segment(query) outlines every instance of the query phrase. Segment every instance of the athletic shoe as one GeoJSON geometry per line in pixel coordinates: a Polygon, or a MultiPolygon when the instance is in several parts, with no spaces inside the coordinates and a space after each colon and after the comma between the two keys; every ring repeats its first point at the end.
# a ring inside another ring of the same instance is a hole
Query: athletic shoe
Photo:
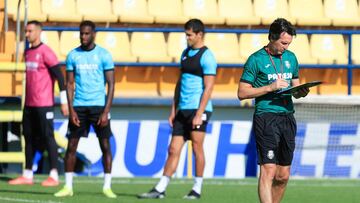
{"type": "Polygon", "coordinates": [[[103,193],[106,197],[111,198],[115,198],[118,196],[114,193],[113,192],[110,188],[108,189],[103,189],[103,193]]]}
{"type": "Polygon", "coordinates": [[[47,187],[52,187],[57,186],[59,185],[59,181],[54,179],[55,178],[49,177],[41,183],[42,186],[47,187]]]}
{"type": "Polygon", "coordinates": [[[201,195],[196,192],[193,190],[191,190],[187,195],[183,197],[183,199],[187,199],[191,200],[200,199],[201,195]]]}
{"type": "Polygon", "coordinates": [[[61,190],[54,194],[55,197],[69,197],[73,196],[73,190],[69,188],[66,186],[64,186],[61,190]]]}
{"type": "Polygon", "coordinates": [[[154,187],[153,189],[146,193],[145,193],[138,195],[138,198],[143,199],[163,199],[165,196],[165,192],[161,192],[157,191],[154,187]]]}
{"type": "Polygon", "coordinates": [[[9,181],[8,180],[8,184],[13,185],[33,185],[34,183],[32,178],[27,178],[23,176],[20,176],[20,177],[13,179],[9,181]]]}

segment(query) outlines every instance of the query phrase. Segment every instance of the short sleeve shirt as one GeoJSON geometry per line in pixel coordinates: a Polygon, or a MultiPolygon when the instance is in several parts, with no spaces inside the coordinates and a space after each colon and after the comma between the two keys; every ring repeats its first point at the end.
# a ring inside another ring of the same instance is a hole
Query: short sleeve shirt
{"type": "Polygon", "coordinates": [[[56,66],[59,62],[54,52],[45,44],[41,43],[40,45],[36,47],[28,48],[25,52],[26,74],[26,84],[25,105],[32,107],[48,107],[54,105],[54,79],[51,75],[49,69],[56,66]]]}
{"type": "MultiPolygon", "coordinates": [[[[251,84],[255,88],[263,87],[270,84],[276,80],[279,75],[288,82],[290,87],[292,86],[292,79],[296,79],[299,77],[299,73],[298,62],[295,54],[290,51],[286,50],[281,56],[272,56],[268,54],[264,47],[250,56],[245,64],[243,73],[240,81],[251,84]],[[275,65],[271,62],[270,57],[272,58],[275,65]]],[[[285,94],[279,95],[272,92],[259,97],[255,98],[255,114],[260,114],[265,112],[282,113],[293,113],[294,109],[291,94],[285,94]]]]}
{"type": "Polygon", "coordinates": [[[80,47],[73,50],[68,54],[66,61],[66,71],[74,71],[75,87],[75,93],[73,102],[73,106],[105,106],[105,100],[106,96],[105,85],[106,84],[105,71],[114,71],[114,65],[111,54],[107,50],[97,45],[91,51],[84,50],[80,47]]]}
{"type": "MultiPolygon", "coordinates": [[[[204,81],[203,77],[187,73],[183,73],[181,76],[180,99],[179,102],[179,109],[183,110],[188,109],[198,109],[200,104],[201,99],[204,89],[204,81]]],[[[203,75],[216,75],[217,65],[216,59],[211,51],[208,48],[202,55],[200,59],[200,63],[202,70],[203,75]]],[[[200,49],[189,49],[188,56],[192,57],[198,53],[200,49]]],[[[206,106],[205,110],[211,112],[213,109],[211,100],[209,100],[206,106]]],[[[184,51],[181,58],[181,60],[184,56],[185,51],[184,51]]]]}

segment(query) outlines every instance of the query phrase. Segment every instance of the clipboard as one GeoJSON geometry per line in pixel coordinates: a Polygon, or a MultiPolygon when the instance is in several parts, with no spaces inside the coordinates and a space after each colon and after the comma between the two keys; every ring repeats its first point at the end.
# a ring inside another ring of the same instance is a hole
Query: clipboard
{"type": "Polygon", "coordinates": [[[323,83],[322,81],[314,81],[306,83],[305,83],[298,86],[283,89],[275,93],[278,94],[291,94],[298,91],[299,90],[303,88],[308,88],[313,87],[319,85],[323,83]]]}

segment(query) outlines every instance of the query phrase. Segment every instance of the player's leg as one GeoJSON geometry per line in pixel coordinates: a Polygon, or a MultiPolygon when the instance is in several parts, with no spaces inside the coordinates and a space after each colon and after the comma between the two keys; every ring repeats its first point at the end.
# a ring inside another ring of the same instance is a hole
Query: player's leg
{"type": "Polygon", "coordinates": [[[112,163],[112,157],[110,145],[109,138],[99,138],[99,142],[100,146],[103,156],[102,162],[103,160],[104,173],[111,173],[112,163]]]}
{"type": "Polygon", "coordinates": [[[34,119],[31,109],[27,107],[24,108],[23,117],[23,131],[25,142],[25,156],[26,160],[25,165],[25,169],[30,170],[32,170],[33,159],[34,151],[34,145],[35,143],[33,137],[34,136],[32,130],[33,132],[32,120],[34,119]]]}
{"type": "Polygon", "coordinates": [[[181,136],[173,136],[171,140],[170,145],[168,149],[168,157],[165,164],[163,174],[159,182],[158,183],[155,187],[156,190],[160,192],[164,192],[166,189],[170,181],[170,179],[175,172],[177,168],[179,161],[182,148],[185,142],[184,138],[181,136]]]}
{"type": "Polygon", "coordinates": [[[186,141],[185,134],[189,134],[189,132],[185,132],[185,121],[183,115],[179,111],[175,117],[173,128],[172,136],[170,144],[168,148],[168,157],[165,164],[163,174],[159,181],[154,188],[149,191],[149,192],[138,195],[138,198],[149,198],[153,199],[158,198],[165,198],[165,191],[170,181],[171,176],[174,174],[177,168],[182,148],[186,141]]]}
{"type": "Polygon", "coordinates": [[[116,194],[111,190],[111,181],[112,177],[111,173],[112,163],[112,157],[110,144],[109,139],[108,137],[104,138],[99,138],[100,147],[102,151],[103,157],[104,177],[104,179],[103,192],[106,197],[112,198],[116,198],[116,194]]]}
{"type": "Polygon", "coordinates": [[[281,200],[283,196],[289,179],[290,173],[290,166],[279,166],[278,164],[275,176],[273,181],[272,188],[272,197],[273,203],[279,203],[281,200]]]}
{"type": "Polygon", "coordinates": [[[76,161],[76,153],[79,141],[82,136],[87,136],[90,126],[87,120],[86,108],[78,107],[74,108],[77,114],[80,121],[80,126],[76,126],[69,121],[68,128],[67,136],[68,138],[68,143],[65,155],[65,160],[64,158],[65,166],[65,185],[61,190],[54,194],[54,196],[59,197],[73,196],[73,180],[74,172],[76,161]]]}
{"type": "Polygon", "coordinates": [[[202,184],[203,180],[203,176],[205,165],[205,158],[203,146],[205,136],[205,132],[199,131],[193,131],[192,130],[191,135],[192,146],[195,158],[195,171],[194,184],[191,191],[183,198],[188,199],[199,199],[201,196],[202,184]]]}
{"type": "Polygon", "coordinates": [[[168,156],[164,169],[163,176],[171,177],[175,172],[177,168],[180,157],[181,152],[183,145],[184,147],[185,142],[184,138],[181,136],[173,136],[171,140],[170,145],[168,149],[168,156]]]}
{"type": "Polygon", "coordinates": [[[273,198],[272,197],[272,188],[273,182],[276,172],[277,167],[276,164],[262,164],[260,167],[260,173],[258,183],[258,192],[259,198],[261,203],[271,203],[273,198]]]}
{"type": "MultiPolygon", "coordinates": [[[[208,122],[210,118],[211,114],[210,112],[205,112],[202,116],[203,123],[198,127],[200,128],[193,129],[191,130],[191,134],[192,146],[195,157],[195,173],[194,184],[191,191],[183,198],[190,199],[199,199],[201,195],[202,186],[204,169],[205,167],[205,158],[203,145],[204,143],[205,135],[208,122]]],[[[191,120],[192,120],[196,112],[197,111],[193,111],[192,114],[191,120]]],[[[192,124],[191,127],[192,129],[192,124]]]]}
{"type": "Polygon", "coordinates": [[[112,158],[110,142],[109,140],[112,135],[111,130],[110,123],[110,119],[108,124],[109,125],[107,125],[103,127],[102,128],[97,125],[97,122],[100,116],[103,111],[103,107],[92,107],[90,110],[89,121],[90,119],[91,124],[94,128],[98,138],[100,147],[102,152],[102,157],[104,172],[104,178],[103,193],[106,197],[111,198],[116,198],[116,194],[111,190],[111,181],[112,177],[111,173],[112,165],[112,158]]]}
{"type": "Polygon", "coordinates": [[[76,162],[76,153],[80,137],[71,137],[68,139],[68,143],[65,156],[65,176],[67,172],[68,173],[70,174],[69,177],[69,182],[67,178],[66,181],[66,182],[68,186],[72,188],[72,175],[74,171],[76,162]]]}
{"type": "Polygon", "coordinates": [[[272,190],[273,200],[274,203],[280,202],[285,192],[286,187],[289,179],[290,173],[290,167],[293,159],[293,155],[295,148],[295,137],[297,129],[296,122],[294,117],[291,113],[290,115],[282,116],[281,119],[282,126],[281,124],[281,131],[282,133],[280,137],[280,142],[278,152],[279,150],[278,157],[278,164],[277,171],[274,178],[272,190]]]}
{"type": "Polygon", "coordinates": [[[110,119],[107,125],[103,127],[98,126],[97,123],[100,116],[103,110],[103,107],[92,107],[88,109],[90,112],[88,118],[90,123],[93,127],[98,138],[103,157],[103,164],[104,172],[105,174],[109,174],[111,173],[112,161],[112,156],[111,152],[110,141],[109,140],[112,135],[110,124],[110,119]]]}
{"type": "Polygon", "coordinates": [[[32,168],[34,152],[34,141],[33,137],[34,135],[33,131],[34,129],[32,125],[32,121],[37,120],[33,118],[33,117],[31,108],[27,107],[24,107],[23,114],[22,125],[25,142],[25,168],[23,172],[22,176],[19,177],[11,180],[8,183],[12,185],[31,184],[33,184],[33,173],[32,168]]]}
{"type": "Polygon", "coordinates": [[[258,158],[258,162],[260,166],[260,173],[258,183],[258,192],[259,198],[262,203],[268,202],[272,202],[272,186],[274,178],[276,174],[277,165],[278,161],[278,149],[280,133],[278,127],[278,122],[279,116],[275,114],[269,113],[265,113],[258,115],[254,115],[253,123],[253,127],[255,135],[256,145],[258,158]]]}
{"type": "Polygon", "coordinates": [[[184,117],[183,111],[179,111],[175,117],[173,128],[172,136],[169,147],[168,148],[168,157],[165,164],[163,174],[158,183],[155,187],[155,190],[161,193],[164,193],[170,181],[170,179],[175,172],[177,168],[179,161],[181,153],[181,151],[187,139],[189,139],[189,131],[186,131],[186,117],[184,117]]]}
{"type": "Polygon", "coordinates": [[[49,176],[46,180],[41,183],[42,186],[57,186],[59,183],[58,172],[57,168],[58,152],[58,147],[55,140],[54,136],[53,117],[54,119],[53,107],[46,107],[42,108],[38,108],[40,132],[42,142],[43,142],[48,153],[50,164],[50,171],[49,176]]]}
{"type": "Polygon", "coordinates": [[[195,175],[198,177],[202,177],[203,175],[205,165],[205,161],[204,150],[203,145],[205,136],[205,132],[202,132],[194,131],[191,133],[192,139],[192,144],[193,150],[195,157],[195,175]]]}
{"type": "Polygon", "coordinates": [[[149,192],[138,195],[138,198],[155,199],[160,199],[165,197],[165,191],[170,181],[171,176],[174,174],[178,165],[179,159],[180,158],[181,150],[185,142],[185,141],[183,136],[173,136],[171,140],[170,145],[168,149],[168,156],[164,169],[163,174],[159,181],[154,188],[149,191],[149,192]]]}
{"type": "Polygon", "coordinates": [[[74,171],[76,160],[76,152],[78,144],[80,137],[69,137],[68,142],[67,148],[64,161],[65,163],[65,185],[61,190],[54,194],[54,196],[59,197],[73,196],[73,181],[74,171]]]}

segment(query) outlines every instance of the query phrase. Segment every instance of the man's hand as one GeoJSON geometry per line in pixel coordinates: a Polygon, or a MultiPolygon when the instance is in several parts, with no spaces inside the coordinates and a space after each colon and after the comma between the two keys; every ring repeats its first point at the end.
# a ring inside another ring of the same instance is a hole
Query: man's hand
{"type": "Polygon", "coordinates": [[[172,129],[173,127],[173,126],[175,118],[175,112],[172,111],[168,119],[169,124],[171,127],[172,129]]]}
{"type": "Polygon", "coordinates": [[[305,87],[303,88],[302,88],[297,91],[293,93],[293,95],[296,99],[307,96],[307,95],[309,92],[310,91],[309,88],[305,87]]]}
{"type": "Polygon", "coordinates": [[[278,79],[269,85],[271,92],[281,89],[288,87],[289,85],[287,81],[283,79],[278,79]]]}
{"type": "Polygon", "coordinates": [[[76,126],[80,127],[80,121],[76,112],[74,112],[76,111],[72,109],[71,111],[70,109],[70,121],[76,126]]]}
{"type": "Polygon", "coordinates": [[[108,117],[108,113],[104,112],[100,115],[100,116],[98,120],[97,125],[101,127],[105,127],[108,123],[109,121],[108,117]]]}
{"type": "Polygon", "coordinates": [[[68,104],[61,104],[60,108],[61,106],[61,112],[63,116],[68,116],[69,115],[68,104]]]}
{"type": "Polygon", "coordinates": [[[196,114],[192,121],[192,129],[199,129],[203,122],[202,119],[202,115],[200,114],[201,115],[196,114]]]}

